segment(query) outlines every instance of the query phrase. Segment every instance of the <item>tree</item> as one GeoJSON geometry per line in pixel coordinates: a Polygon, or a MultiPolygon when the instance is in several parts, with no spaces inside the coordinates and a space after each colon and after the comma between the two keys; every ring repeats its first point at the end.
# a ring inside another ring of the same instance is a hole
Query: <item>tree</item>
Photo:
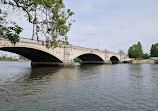
{"type": "Polygon", "coordinates": [[[13,43],[15,46],[16,42],[19,42],[19,35],[23,29],[20,27],[14,22],[10,22],[8,23],[6,20],[7,13],[3,12],[2,11],[0,8],[0,37],[6,38],[10,40],[12,44],[13,43]],[[11,26],[7,26],[7,24],[11,23],[9,24],[11,24],[11,26]]]}
{"type": "MultiPolygon", "coordinates": [[[[42,37],[44,37],[48,47],[48,43],[55,47],[59,45],[60,43],[64,44],[68,44],[68,39],[67,34],[71,27],[73,21],[75,20],[70,20],[69,17],[71,17],[74,13],[69,9],[66,10],[65,6],[62,0],[0,0],[1,5],[9,6],[10,8],[8,9],[13,10],[17,10],[17,12],[22,13],[26,16],[28,21],[32,24],[33,28],[32,35],[32,39],[34,39],[34,38],[38,40],[42,37]]],[[[13,31],[17,30],[13,28],[16,28],[21,31],[19,31],[14,33],[14,36],[8,36],[16,42],[14,43],[18,42],[19,38],[19,35],[22,30],[20,27],[14,24],[15,26],[11,29],[10,33],[13,34],[12,29],[13,31]]],[[[6,33],[8,29],[6,26],[4,30],[0,29],[0,32],[3,31],[6,33]]],[[[5,34],[3,34],[2,37],[7,38],[9,37],[5,34]]],[[[6,22],[2,22],[4,28],[6,22]]],[[[4,13],[8,13],[6,10],[4,13]]],[[[3,15],[1,18],[4,19],[3,15]]]]}
{"type": "Polygon", "coordinates": [[[142,46],[140,42],[139,41],[137,45],[135,44],[129,48],[128,53],[129,57],[132,58],[142,58],[143,53],[142,46]]]}
{"type": "Polygon", "coordinates": [[[137,50],[138,56],[138,58],[142,58],[143,53],[142,46],[140,42],[139,41],[137,45],[138,49],[138,52],[137,50]]]}
{"type": "Polygon", "coordinates": [[[150,58],[149,54],[146,53],[145,52],[142,56],[143,59],[146,59],[150,58]]]}
{"type": "Polygon", "coordinates": [[[153,57],[158,57],[158,43],[154,44],[153,43],[150,51],[150,56],[153,57]]]}

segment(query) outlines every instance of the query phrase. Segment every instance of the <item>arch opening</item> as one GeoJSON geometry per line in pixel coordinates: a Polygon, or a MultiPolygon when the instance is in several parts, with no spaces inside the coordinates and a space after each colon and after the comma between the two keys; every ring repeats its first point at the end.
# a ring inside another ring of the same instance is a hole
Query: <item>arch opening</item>
{"type": "Polygon", "coordinates": [[[56,57],[46,52],[39,50],[31,48],[21,47],[3,47],[1,48],[0,49],[0,50],[10,52],[21,55],[22,56],[32,61],[33,62],[57,62],[61,63],[63,62],[56,57]]]}
{"type": "Polygon", "coordinates": [[[120,62],[118,58],[116,56],[112,56],[110,59],[110,61],[113,63],[111,64],[116,64],[120,62]]]}
{"type": "Polygon", "coordinates": [[[104,63],[104,60],[100,57],[98,55],[92,54],[84,54],[77,57],[78,58],[80,63],[83,64],[97,64],[104,63]]]}

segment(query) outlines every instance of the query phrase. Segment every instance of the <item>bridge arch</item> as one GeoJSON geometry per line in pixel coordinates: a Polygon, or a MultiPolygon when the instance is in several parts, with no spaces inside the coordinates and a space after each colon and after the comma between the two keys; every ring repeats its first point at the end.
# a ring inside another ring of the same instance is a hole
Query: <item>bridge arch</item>
{"type": "Polygon", "coordinates": [[[113,56],[109,58],[111,59],[110,60],[112,63],[113,64],[119,63],[121,61],[117,58],[119,57],[113,56]]]}
{"type": "Polygon", "coordinates": [[[75,58],[78,58],[82,61],[80,62],[84,64],[85,63],[104,63],[104,60],[99,56],[95,54],[91,53],[86,53],[81,55],[80,55],[77,57],[75,58]]]}
{"type": "Polygon", "coordinates": [[[62,63],[62,61],[60,59],[53,55],[41,50],[35,48],[23,47],[1,47],[0,50],[5,51],[11,52],[17,54],[21,55],[21,56],[25,57],[33,62],[57,62],[62,63]]]}

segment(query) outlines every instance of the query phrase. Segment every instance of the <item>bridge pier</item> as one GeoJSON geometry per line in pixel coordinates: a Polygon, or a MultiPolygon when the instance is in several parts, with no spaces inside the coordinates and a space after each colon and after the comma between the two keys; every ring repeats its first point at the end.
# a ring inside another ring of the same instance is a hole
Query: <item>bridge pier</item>
{"type": "Polygon", "coordinates": [[[31,62],[31,66],[34,67],[75,67],[75,63],[73,62],[63,62],[65,63],[57,62],[31,62]]]}

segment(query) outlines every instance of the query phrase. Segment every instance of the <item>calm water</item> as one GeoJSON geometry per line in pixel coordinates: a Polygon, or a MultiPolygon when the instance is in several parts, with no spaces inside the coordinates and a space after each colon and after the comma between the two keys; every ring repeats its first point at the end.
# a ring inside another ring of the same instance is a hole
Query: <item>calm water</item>
{"type": "Polygon", "coordinates": [[[29,62],[0,62],[0,110],[5,111],[158,111],[158,65],[151,65],[147,64],[139,65],[122,64],[112,65],[99,65],[81,66],[77,65],[76,68],[31,68],[29,62]]]}

